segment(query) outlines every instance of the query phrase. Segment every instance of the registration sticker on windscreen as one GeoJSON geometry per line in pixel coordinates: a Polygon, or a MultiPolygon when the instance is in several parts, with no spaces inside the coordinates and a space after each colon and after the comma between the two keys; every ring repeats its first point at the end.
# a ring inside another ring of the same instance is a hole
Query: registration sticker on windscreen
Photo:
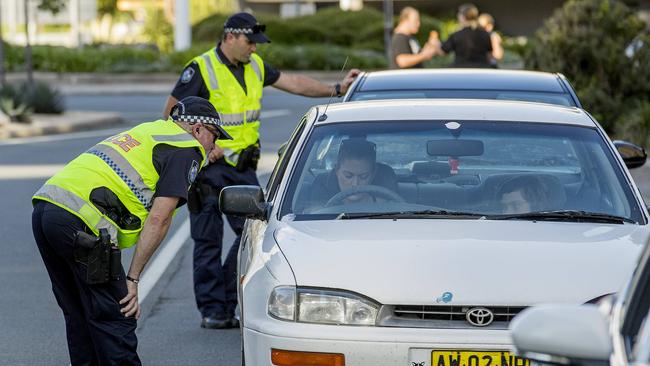
{"type": "Polygon", "coordinates": [[[440,351],[434,350],[431,354],[431,366],[530,366],[529,360],[514,355],[506,351],[449,351],[451,350],[440,351]]]}

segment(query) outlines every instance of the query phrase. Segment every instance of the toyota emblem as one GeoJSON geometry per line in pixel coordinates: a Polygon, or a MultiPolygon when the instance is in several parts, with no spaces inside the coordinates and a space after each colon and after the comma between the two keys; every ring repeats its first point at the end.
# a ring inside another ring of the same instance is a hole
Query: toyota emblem
{"type": "Polygon", "coordinates": [[[466,313],[466,319],[472,326],[482,327],[490,325],[494,319],[494,314],[489,309],[480,307],[470,309],[466,313]]]}

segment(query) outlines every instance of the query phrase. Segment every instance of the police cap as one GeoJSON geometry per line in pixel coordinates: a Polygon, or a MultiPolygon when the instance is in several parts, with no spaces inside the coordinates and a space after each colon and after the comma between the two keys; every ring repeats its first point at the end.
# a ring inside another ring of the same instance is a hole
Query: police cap
{"type": "Polygon", "coordinates": [[[263,33],[267,27],[263,24],[259,24],[254,16],[245,12],[241,12],[232,15],[227,19],[224,25],[224,33],[245,34],[250,41],[256,43],[271,43],[270,39],[263,33]]]}
{"type": "Polygon", "coordinates": [[[176,103],[172,108],[170,112],[170,116],[174,121],[185,122],[190,124],[199,123],[213,126],[219,133],[218,139],[233,139],[222,127],[222,123],[219,115],[213,105],[207,100],[203,98],[195,96],[190,96],[184,98],[176,103]]]}

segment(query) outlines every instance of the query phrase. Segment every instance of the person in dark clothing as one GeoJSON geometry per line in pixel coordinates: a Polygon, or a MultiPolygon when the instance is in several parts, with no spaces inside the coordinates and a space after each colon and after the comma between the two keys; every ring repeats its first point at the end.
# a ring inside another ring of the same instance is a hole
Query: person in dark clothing
{"type": "Polygon", "coordinates": [[[436,50],[439,45],[439,41],[434,38],[427,42],[424,47],[420,46],[415,36],[418,32],[420,27],[420,16],[418,11],[412,7],[406,7],[401,11],[399,22],[394,31],[391,43],[391,56],[390,65],[391,69],[410,68],[423,68],[423,62],[431,59],[434,55],[436,50]]]}
{"type": "MultiPolygon", "coordinates": [[[[384,187],[397,193],[397,179],[393,170],[387,165],[376,162],[376,147],[374,143],[358,138],[351,138],[341,142],[336,165],[332,171],[320,174],[316,178],[306,193],[304,211],[308,212],[316,208],[321,208],[333,197],[340,192],[364,185],[372,185],[384,187]]],[[[374,196],[370,193],[364,192],[350,195],[342,199],[341,203],[348,204],[377,201],[378,197],[374,196]]]]}
{"type": "MultiPolygon", "coordinates": [[[[436,54],[442,55],[453,52],[455,57],[452,67],[475,68],[487,68],[491,67],[492,44],[490,34],[480,27],[477,22],[479,13],[477,7],[471,4],[464,4],[459,7],[458,16],[462,29],[450,35],[448,39],[436,50],[436,54]]],[[[432,32],[434,39],[438,37],[436,32],[432,32]]]]}

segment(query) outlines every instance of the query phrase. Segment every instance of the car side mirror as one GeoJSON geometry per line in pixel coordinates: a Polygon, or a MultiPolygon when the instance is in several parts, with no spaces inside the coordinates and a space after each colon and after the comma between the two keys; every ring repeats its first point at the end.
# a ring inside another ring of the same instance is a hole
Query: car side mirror
{"type": "Polygon", "coordinates": [[[612,350],[612,344],[608,330],[608,324],[606,318],[596,305],[586,304],[588,305],[547,305],[526,309],[513,319],[509,327],[516,350],[519,355],[528,359],[544,363],[565,364],[581,363],[581,361],[608,361],[612,350]]]}
{"type": "Polygon", "coordinates": [[[262,188],[258,186],[250,185],[236,185],[223,188],[220,194],[219,201],[219,205],[220,209],[224,214],[268,221],[268,211],[269,205],[265,200],[262,188]]]}
{"type": "Polygon", "coordinates": [[[644,148],[626,141],[618,140],[613,141],[613,142],[617,150],[623,159],[628,169],[632,169],[640,167],[644,165],[646,161],[647,157],[646,152],[644,148]]]}

